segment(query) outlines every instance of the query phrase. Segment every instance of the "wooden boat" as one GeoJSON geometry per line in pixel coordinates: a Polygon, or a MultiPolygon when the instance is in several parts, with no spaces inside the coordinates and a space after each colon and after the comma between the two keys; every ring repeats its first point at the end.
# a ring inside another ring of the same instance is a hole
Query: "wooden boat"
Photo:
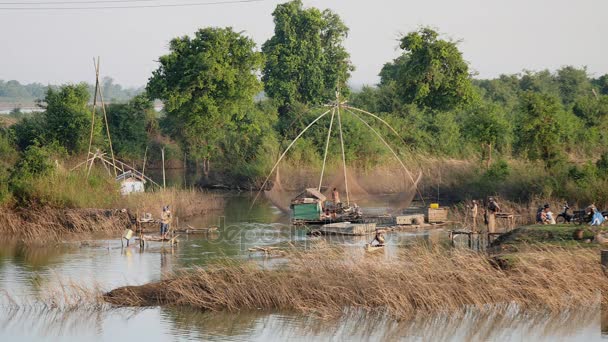
{"type": "Polygon", "coordinates": [[[385,245],[372,245],[368,243],[368,244],[365,245],[365,251],[371,253],[381,251],[385,250],[384,249],[385,245]]]}
{"type": "Polygon", "coordinates": [[[308,188],[292,201],[290,207],[292,211],[292,223],[295,225],[316,225],[340,222],[349,222],[354,223],[363,221],[361,208],[357,206],[342,206],[340,203],[337,207],[333,202],[327,200],[326,196],[316,189],[312,188],[308,188]]]}

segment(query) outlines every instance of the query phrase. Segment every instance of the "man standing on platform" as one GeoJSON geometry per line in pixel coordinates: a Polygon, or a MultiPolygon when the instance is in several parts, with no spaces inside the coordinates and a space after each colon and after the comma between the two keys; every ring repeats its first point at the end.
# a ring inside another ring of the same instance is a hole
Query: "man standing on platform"
{"type": "Polygon", "coordinates": [[[495,197],[489,197],[489,200],[487,208],[487,216],[488,232],[491,233],[495,233],[496,231],[496,213],[500,212],[500,207],[494,198],[495,197]]]}
{"type": "Polygon", "coordinates": [[[472,200],[471,206],[471,210],[472,226],[472,231],[475,232],[477,231],[477,222],[478,208],[478,204],[476,200],[472,200]]]}
{"type": "Polygon", "coordinates": [[[166,238],[167,233],[168,233],[172,217],[171,212],[168,205],[164,207],[163,206],[163,211],[161,215],[161,236],[163,239],[166,238]]]}
{"type": "Polygon", "coordinates": [[[341,204],[340,196],[338,191],[337,188],[334,188],[332,192],[332,201],[333,201],[335,206],[338,207],[338,204],[341,204]]]}

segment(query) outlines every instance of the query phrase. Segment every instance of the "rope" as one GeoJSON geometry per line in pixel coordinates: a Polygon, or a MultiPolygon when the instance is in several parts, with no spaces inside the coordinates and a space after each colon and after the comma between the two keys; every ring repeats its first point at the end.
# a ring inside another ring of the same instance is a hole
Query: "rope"
{"type": "Polygon", "coordinates": [[[345,157],[345,151],[343,138],[343,134],[341,122],[340,105],[338,102],[336,109],[337,107],[338,119],[339,129],[341,146],[342,154],[343,168],[344,174],[345,188],[347,200],[347,205],[350,205],[349,193],[348,186],[347,173],[345,157]]]}
{"type": "Polygon", "coordinates": [[[257,194],[252,203],[249,210],[251,210],[259,197],[260,193],[264,190],[267,183],[273,173],[281,161],[290,149],[301,136],[312,126],[331,111],[331,109],[325,112],[319,116],[312,122],[302,131],[295,138],[286,149],[279,158],[268,175],[257,194]]]}
{"type": "Polygon", "coordinates": [[[319,184],[318,190],[321,191],[322,183],[323,180],[326,163],[328,152],[329,143],[332,130],[333,123],[335,114],[335,109],[333,109],[330,124],[328,131],[326,142],[322,169],[319,184]]]}

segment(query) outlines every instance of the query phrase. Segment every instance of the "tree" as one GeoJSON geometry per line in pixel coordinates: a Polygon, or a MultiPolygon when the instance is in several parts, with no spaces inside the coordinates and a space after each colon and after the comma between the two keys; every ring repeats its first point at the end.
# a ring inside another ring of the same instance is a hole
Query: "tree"
{"type": "Polygon", "coordinates": [[[45,117],[46,129],[49,141],[57,141],[71,153],[84,151],[88,145],[90,133],[91,113],[88,108],[89,95],[86,84],[83,83],[78,85],[66,85],[57,90],[49,88],[45,97],[44,101],[46,109],[44,117],[45,117]]]}
{"type": "Polygon", "coordinates": [[[253,109],[255,95],[261,91],[262,86],[257,76],[262,64],[262,55],[255,51],[255,43],[249,38],[235,32],[230,28],[205,28],[196,32],[193,38],[187,36],[173,39],[170,44],[170,54],[160,57],[160,67],[154,72],[148,83],[147,90],[151,97],[160,99],[164,102],[167,116],[172,117],[172,136],[182,143],[183,148],[193,160],[203,160],[204,172],[208,173],[210,168],[210,159],[218,157],[221,153],[219,147],[227,132],[236,128],[236,123],[245,117],[246,113],[253,109]]]}
{"type": "Polygon", "coordinates": [[[264,43],[262,49],[266,59],[262,79],[264,83],[266,93],[278,102],[280,115],[286,116],[290,106],[297,102],[305,104],[318,104],[333,98],[337,87],[346,92],[348,88],[346,84],[353,68],[349,60],[349,56],[342,44],[347,36],[348,29],[341,20],[338,15],[329,10],[321,11],[315,8],[304,9],[301,0],[297,0],[278,5],[273,13],[275,27],[274,36],[264,43]]]}
{"type": "Polygon", "coordinates": [[[508,124],[500,112],[500,107],[494,104],[487,104],[476,108],[476,110],[468,115],[465,122],[465,136],[471,140],[481,145],[483,154],[485,157],[487,170],[489,169],[492,162],[492,151],[500,144],[504,143],[508,134],[508,124]]]}
{"type": "Polygon", "coordinates": [[[557,70],[557,80],[561,97],[564,104],[567,105],[572,104],[577,98],[591,95],[591,83],[588,77],[586,68],[578,69],[571,66],[567,66],[557,70]]]}
{"type": "Polygon", "coordinates": [[[562,111],[560,104],[556,98],[547,94],[528,92],[522,96],[521,115],[520,124],[518,128],[518,144],[519,150],[526,154],[529,159],[534,160],[540,159],[544,161],[546,166],[550,166],[560,155],[562,143],[561,138],[561,130],[559,117],[562,111]]]}
{"type": "Polygon", "coordinates": [[[141,158],[143,156],[145,147],[147,143],[147,128],[150,122],[156,120],[152,102],[144,95],[138,95],[125,104],[110,104],[107,109],[108,119],[112,136],[113,147],[117,154],[127,157],[141,158]]]}
{"type": "Polygon", "coordinates": [[[422,107],[426,107],[438,110],[451,110],[473,102],[474,94],[467,63],[463,60],[462,55],[454,42],[439,39],[439,33],[429,28],[423,28],[418,31],[409,33],[402,38],[400,46],[404,51],[405,55],[395,60],[393,64],[399,67],[397,71],[389,71],[393,67],[388,66],[384,67],[385,74],[396,74],[397,83],[402,101],[406,103],[414,103],[422,107]]]}

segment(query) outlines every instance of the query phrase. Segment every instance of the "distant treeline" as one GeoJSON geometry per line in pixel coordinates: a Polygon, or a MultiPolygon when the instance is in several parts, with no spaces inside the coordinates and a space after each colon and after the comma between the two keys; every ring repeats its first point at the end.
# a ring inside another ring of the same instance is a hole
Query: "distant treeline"
{"type": "MultiPolygon", "coordinates": [[[[57,89],[61,86],[55,85],[46,85],[39,83],[22,84],[15,80],[5,81],[0,79],[0,103],[4,102],[16,104],[32,104],[39,100],[43,100],[49,88],[57,89]]],[[[109,77],[105,77],[101,82],[104,98],[108,102],[125,102],[144,91],[145,87],[133,88],[123,88],[120,84],[115,84],[113,79],[109,77]]],[[[87,86],[91,99],[94,92],[94,85],[88,84],[87,86]]]]}

